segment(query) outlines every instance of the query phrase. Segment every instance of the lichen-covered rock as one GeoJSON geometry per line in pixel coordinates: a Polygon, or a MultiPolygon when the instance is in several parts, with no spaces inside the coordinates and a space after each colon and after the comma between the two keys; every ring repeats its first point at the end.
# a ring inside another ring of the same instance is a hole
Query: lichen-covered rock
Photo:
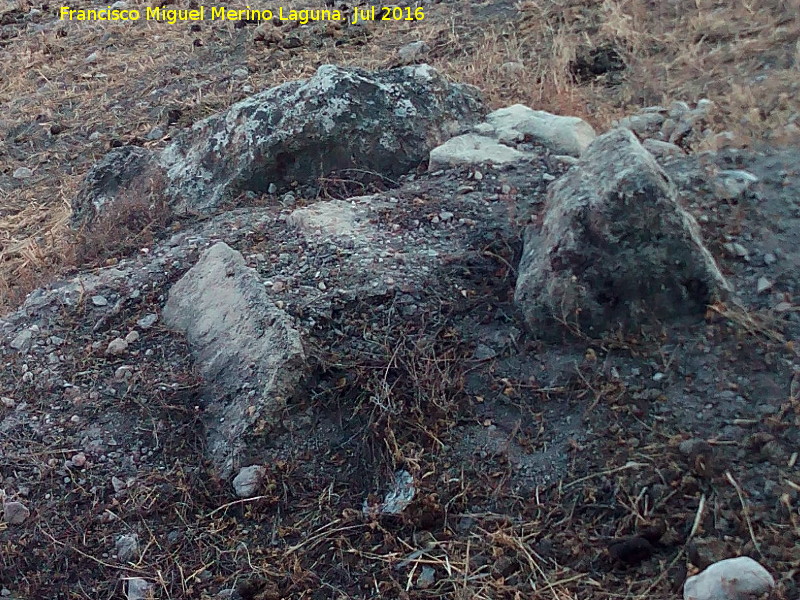
{"type": "Polygon", "coordinates": [[[622,328],[635,330],[660,319],[703,312],[708,304],[726,295],[730,288],[700,238],[697,222],[677,203],[675,187],[655,161],[628,129],[616,129],[598,138],[585,153],[578,164],[549,188],[544,218],[540,228],[534,225],[528,226],[514,298],[533,332],[545,334],[552,324],[565,321],[583,328],[593,335],[622,328]]]}
{"type": "Polygon", "coordinates": [[[179,136],[154,159],[140,148],[125,148],[109,154],[91,173],[74,207],[73,225],[91,220],[97,211],[129,189],[138,190],[147,182],[176,213],[212,213],[244,191],[261,192],[286,190],[292,182],[313,186],[319,177],[336,170],[356,168],[382,176],[399,176],[427,160],[429,151],[449,138],[468,130],[486,113],[476,87],[448,83],[434,68],[424,64],[374,72],[324,64],[311,79],[289,82],[242,100],[222,113],[204,119],[179,136]]]}
{"type": "Polygon", "coordinates": [[[306,369],[305,355],[299,332],[292,325],[289,317],[269,299],[260,280],[254,270],[246,266],[242,255],[223,242],[219,242],[204,252],[196,264],[171,288],[163,315],[166,324],[185,333],[193,352],[198,369],[208,384],[217,386],[220,393],[217,400],[211,402],[205,411],[210,457],[225,478],[234,468],[243,437],[258,420],[273,425],[276,413],[294,393],[306,369]]]}

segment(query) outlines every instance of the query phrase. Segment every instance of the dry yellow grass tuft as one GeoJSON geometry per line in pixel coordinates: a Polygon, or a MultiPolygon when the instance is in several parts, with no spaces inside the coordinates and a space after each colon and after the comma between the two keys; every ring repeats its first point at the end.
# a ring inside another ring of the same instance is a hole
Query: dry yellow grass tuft
{"type": "MultiPolygon", "coordinates": [[[[429,62],[453,79],[481,86],[493,107],[519,102],[541,109],[584,117],[600,129],[637,107],[680,99],[692,102],[704,97],[715,101],[714,131],[730,130],[738,144],[797,142],[800,131],[800,0],[715,1],[711,0],[532,0],[427,5],[424,21],[374,24],[369,39],[344,39],[341,28],[313,25],[303,47],[277,52],[274,46],[252,44],[253,26],[239,27],[233,22],[203,22],[199,27],[190,24],[58,22],[56,6],[31,17],[32,1],[19,0],[0,16],[0,106],[0,279],[0,314],[17,305],[29,290],[78,265],[67,234],[69,203],[88,168],[112,146],[133,143],[158,147],[166,143],[175,126],[182,126],[220,110],[253,91],[312,74],[319,64],[330,63],[376,68],[390,64],[398,47],[421,38],[431,46],[429,62]],[[11,176],[22,165],[34,171],[31,179],[17,180],[11,176]],[[245,81],[230,76],[241,66],[249,70],[245,81]]],[[[321,7],[320,0],[291,0],[284,7],[321,7]]]]}

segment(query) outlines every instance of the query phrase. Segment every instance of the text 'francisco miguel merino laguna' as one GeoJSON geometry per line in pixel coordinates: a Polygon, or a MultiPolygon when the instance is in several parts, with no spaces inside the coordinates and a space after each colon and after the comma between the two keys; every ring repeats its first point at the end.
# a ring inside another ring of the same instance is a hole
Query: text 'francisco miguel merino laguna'
{"type": "MultiPolygon", "coordinates": [[[[285,9],[280,6],[277,10],[265,9],[231,9],[220,6],[201,6],[196,9],[166,9],[159,7],[145,7],[144,20],[154,20],[174,24],[180,21],[202,21],[206,20],[261,21],[276,19],[282,21],[296,21],[303,25],[313,21],[349,21],[354,24],[363,21],[412,21],[425,19],[422,7],[414,9],[407,7],[382,7],[370,6],[363,8],[353,8],[351,15],[345,15],[341,10],[317,9],[285,9]]],[[[60,11],[60,20],[93,21],[139,21],[142,17],[142,11],[135,9],[122,9],[109,7],[98,9],[72,9],[67,6],[61,6],[60,11]]]]}

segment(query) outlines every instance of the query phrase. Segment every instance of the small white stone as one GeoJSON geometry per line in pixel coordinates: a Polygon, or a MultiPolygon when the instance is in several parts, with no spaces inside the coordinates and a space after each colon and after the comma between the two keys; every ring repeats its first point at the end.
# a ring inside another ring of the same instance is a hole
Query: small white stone
{"type": "Polygon", "coordinates": [[[252,465],[247,467],[243,467],[234,479],[233,484],[236,495],[241,498],[247,498],[255,496],[266,473],[265,467],[258,465],[252,465]]]}
{"type": "Polygon", "coordinates": [[[748,557],[739,557],[723,560],[712,564],[699,574],[688,578],[684,585],[684,600],[748,600],[762,596],[774,588],[775,582],[771,574],[759,563],[748,557]]]}
{"type": "Polygon", "coordinates": [[[137,330],[132,330],[126,335],[125,340],[128,344],[132,344],[136,342],[140,339],[140,335],[137,330]]]}
{"type": "Polygon", "coordinates": [[[758,279],[757,284],[757,294],[761,294],[771,289],[773,284],[767,278],[762,276],[758,279]]]}
{"type": "Polygon", "coordinates": [[[106,350],[106,354],[116,355],[120,355],[125,353],[128,347],[128,343],[124,339],[120,338],[116,338],[110,342],[106,350]]]}
{"type": "Polygon", "coordinates": [[[33,175],[33,171],[27,167],[19,167],[13,172],[12,177],[16,179],[25,179],[29,178],[33,175]]]}
{"type": "Polygon", "coordinates": [[[143,329],[147,329],[153,326],[158,319],[158,315],[153,313],[148,313],[141,318],[137,320],[137,325],[143,329]]]}
{"type": "Polygon", "coordinates": [[[93,305],[100,307],[109,305],[108,304],[108,302],[107,298],[101,295],[94,295],[96,296],[92,296],[91,300],[93,305]]]}

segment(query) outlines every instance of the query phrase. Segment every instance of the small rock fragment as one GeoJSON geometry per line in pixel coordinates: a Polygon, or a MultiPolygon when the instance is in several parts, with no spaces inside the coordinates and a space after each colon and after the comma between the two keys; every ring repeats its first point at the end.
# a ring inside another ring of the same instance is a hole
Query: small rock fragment
{"type": "Polygon", "coordinates": [[[759,178],[745,170],[723,170],[718,173],[714,183],[715,192],[718,198],[725,200],[734,200],[743,196],[753,185],[759,181],[759,178]]]}
{"type": "Polygon", "coordinates": [[[428,566],[423,566],[417,579],[417,587],[421,589],[426,589],[433,585],[435,581],[435,570],[428,566]]]}
{"type": "Polygon", "coordinates": [[[754,560],[748,557],[739,557],[724,560],[714,563],[699,574],[688,578],[684,585],[684,600],[751,600],[771,591],[775,587],[775,582],[772,576],[764,567],[754,560]]]}
{"type": "Polygon", "coordinates": [[[115,547],[118,559],[122,562],[128,562],[135,558],[138,558],[140,550],[139,543],[139,539],[136,533],[120,535],[116,541],[115,547]]]}
{"type": "Polygon", "coordinates": [[[29,178],[33,175],[33,171],[27,167],[19,167],[13,172],[12,177],[16,179],[25,179],[29,178]]]}
{"type": "Polygon", "coordinates": [[[158,319],[158,315],[153,313],[148,313],[141,318],[136,321],[137,325],[143,329],[148,329],[153,326],[158,319]]]}
{"type": "Polygon", "coordinates": [[[19,502],[11,501],[4,504],[4,521],[10,525],[15,525],[22,524],[30,515],[29,509],[19,502]]]}
{"type": "Polygon", "coordinates": [[[110,342],[106,350],[107,355],[108,354],[117,356],[125,353],[128,347],[128,342],[121,338],[116,338],[110,342]]]}
{"type": "Polygon", "coordinates": [[[142,578],[136,577],[127,579],[127,592],[126,590],[127,600],[146,600],[150,595],[150,591],[154,585],[142,578]]]}
{"type": "Polygon", "coordinates": [[[243,467],[234,479],[233,484],[236,495],[241,498],[248,498],[256,495],[266,473],[265,467],[258,465],[250,465],[252,466],[243,467]]]}
{"type": "Polygon", "coordinates": [[[757,294],[761,294],[771,289],[773,284],[767,278],[762,276],[758,279],[757,284],[757,294]]]}

